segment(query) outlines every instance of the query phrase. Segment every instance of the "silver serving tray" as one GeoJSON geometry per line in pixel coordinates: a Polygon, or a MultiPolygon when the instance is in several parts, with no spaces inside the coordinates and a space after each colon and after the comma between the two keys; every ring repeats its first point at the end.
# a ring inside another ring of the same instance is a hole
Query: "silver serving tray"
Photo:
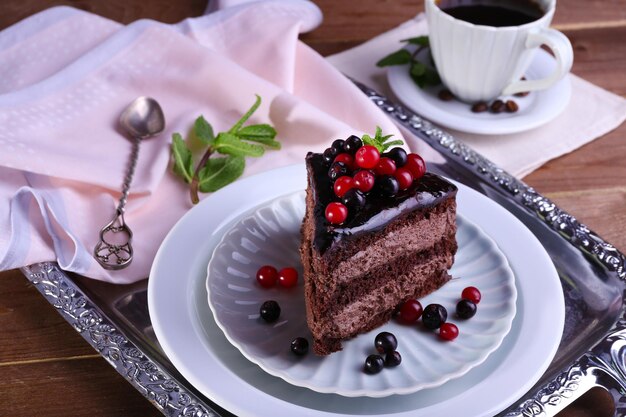
{"type": "MultiPolygon", "coordinates": [[[[565,297],[566,313],[565,328],[559,349],[549,368],[534,387],[498,416],[553,416],[593,387],[603,387],[614,397],[617,415],[626,415],[626,399],[622,394],[626,389],[626,319],[624,315],[624,282],[626,278],[626,257],[586,227],[533,189],[504,171],[447,133],[362,84],[355,84],[380,108],[400,125],[425,142],[446,159],[445,164],[429,165],[431,170],[459,181],[477,190],[503,206],[523,222],[540,240],[551,257],[559,273],[565,297]]],[[[22,272],[57,310],[109,363],[166,416],[224,416],[233,415],[200,394],[178,372],[160,349],[151,325],[147,304],[147,280],[126,286],[107,284],[62,271],[56,263],[50,262],[23,267],[22,272]]],[[[541,343],[530,339],[527,343],[541,343]]]]}

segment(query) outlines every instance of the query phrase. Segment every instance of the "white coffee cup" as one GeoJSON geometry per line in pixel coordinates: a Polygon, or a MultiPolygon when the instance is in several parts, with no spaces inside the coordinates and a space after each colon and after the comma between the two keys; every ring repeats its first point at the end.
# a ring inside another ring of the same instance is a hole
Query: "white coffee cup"
{"type": "Polygon", "coordinates": [[[494,27],[473,24],[453,17],[438,7],[438,0],[424,0],[429,29],[430,49],[440,77],[447,88],[459,99],[472,103],[482,101],[489,101],[504,95],[510,95],[521,92],[547,89],[561,79],[570,71],[573,61],[572,47],[567,37],[557,30],[549,28],[556,6],[556,0],[539,0],[538,3],[544,12],[543,16],[529,23],[517,26],[494,27]],[[535,80],[520,80],[530,64],[537,49],[543,45],[547,46],[554,54],[556,63],[554,71],[546,78],[535,80]]]}

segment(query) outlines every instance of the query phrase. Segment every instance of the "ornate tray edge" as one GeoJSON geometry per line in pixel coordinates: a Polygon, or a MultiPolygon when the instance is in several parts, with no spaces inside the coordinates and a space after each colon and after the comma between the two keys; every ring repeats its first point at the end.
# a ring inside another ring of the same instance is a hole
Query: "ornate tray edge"
{"type": "Polygon", "coordinates": [[[130,383],[160,411],[167,416],[216,417],[220,415],[186,389],[136,345],[125,336],[90,298],[80,290],[70,277],[54,262],[46,262],[25,267],[20,270],[50,304],[55,307],[61,316],[121,375],[130,383]]]}
{"type": "MultiPolygon", "coordinates": [[[[351,80],[376,105],[390,117],[427,143],[436,150],[486,178],[489,182],[503,190],[575,247],[588,254],[623,281],[626,281],[626,256],[551,201],[520,180],[505,171],[460,141],[404,107],[357,81],[351,80]]],[[[520,417],[551,416],[555,415],[593,387],[601,387],[613,392],[620,401],[616,406],[617,415],[623,415],[626,410],[626,398],[621,393],[626,391],[626,311],[623,306],[620,318],[602,341],[563,371],[545,386],[539,389],[531,396],[510,407],[501,414],[507,417],[520,417]]]]}

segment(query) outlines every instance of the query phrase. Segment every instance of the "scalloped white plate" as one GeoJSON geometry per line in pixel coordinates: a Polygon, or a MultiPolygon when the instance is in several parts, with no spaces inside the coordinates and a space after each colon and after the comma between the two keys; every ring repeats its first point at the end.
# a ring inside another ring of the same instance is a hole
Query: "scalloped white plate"
{"type": "Polygon", "coordinates": [[[277,287],[266,289],[256,283],[255,273],[261,265],[271,264],[279,268],[293,265],[303,274],[299,256],[300,228],[305,210],[304,192],[298,192],[269,202],[239,219],[218,244],[208,266],[207,288],[209,303],[217,323],[228,339],[243,355],[269,373],[282,378],[292,384],[325,393],[334,393],[350,397],[359,396],[381,397],[396,394],[408,394],[424,388],[433,387],[464,374],[484,361],[500,344],[510,329],[515,313],[516,290],[513,274],[504,255],[493,241],[478,227],[459,214],[457,220],[457,239],[459,247],[451,273],[453,279],[441,288],[420,300],[423,306],[433,303],[442,304],[449,311],[449,321],[459,326],[460,336],[452,342],[441,341],[435,333],[418,326],[405,326],[392,321],[381,327],[343,343],[343,350],[321,358],[311,352],[303,358],[293,355],[289,349],[290,343],[296,336],[305,336],[312,341],[306,322],[302,278],[296,288],[287,290],[277,287]],[[392,332],[397,337],[403,361],[397,368],[372,376],[362,372],[363,363],[368,353],[375,353],[373,342],[376,335],[383,330],[392,332]],[[478,287],[483,294],[477,314],[470,320],[455,319],[454,310],[463,289],[469,285],[478,287]],[[267,324],[259,316],[260,304],[269,299],[276,300],[281,307],[281,316],[275,324],[267,324]]]}
{"type": "MultiPolygon", "coordinates": [[[[270,171],[243,179],[214,193],[192,209],[175,225],[163,242],[155,258],[148,283],[148,304],[151,321],[160,346],[176,368],[198,391],[221,407],[238,416],[258,416],[261,410],[274,417],[308,416],[313,417],[353,417],[361,415],[380,417],[392,415],[396,417],[466,416],[485,417],[494,416],[520,397],[534,385],[552,361],[561,339],[565,314],[563,294],[558,276],[550,258],[532,232],[504,208],[472,189],[460,184],[457,199],[459,210],[468,220],[478,225],[494,240],[505,255],[516,277],[517,309],[512,328],[500,347],[483,362],[464,375],[436,387],[424,389],[411,394],[380,398],[350,397],[321,393],[291,384],[269,374],[247,359],[229,342],[216,324],[207,301],[206,272],[211,255],[225,233],[242,216],[264,203],[306,188],[306,170],[303,163],[270,171]]],[[[394,370],[376,375],[392,377],[394,370]]]]}

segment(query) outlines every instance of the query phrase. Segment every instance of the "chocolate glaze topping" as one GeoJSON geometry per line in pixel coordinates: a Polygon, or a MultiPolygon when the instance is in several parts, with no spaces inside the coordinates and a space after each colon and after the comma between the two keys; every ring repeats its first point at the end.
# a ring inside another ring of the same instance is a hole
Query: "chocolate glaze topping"
{"type": "Polygon", "coordinates": [[[366,205],[356,213],[350,213],[346,222],[340,226],[332,226],[325,220],[325,209],[328,203],[339,200],[334,194],[331,181],[328,175],[329,164],[324,161],[322,154],[308,152],[306,157],[307,169],[310,179],[315,201],[314,215],[315,221],[315,234],[313,242],[313,248],[322,253],[335,244],[345,238],[380,229],[399,216],[407,213],[434,205],[456,194],[457,190],[456,186],[435,174],[427,173],[419,180],[414,182],[412,186],[393,197],[382,197],[371,192],[366,196],[366,205]]]}

